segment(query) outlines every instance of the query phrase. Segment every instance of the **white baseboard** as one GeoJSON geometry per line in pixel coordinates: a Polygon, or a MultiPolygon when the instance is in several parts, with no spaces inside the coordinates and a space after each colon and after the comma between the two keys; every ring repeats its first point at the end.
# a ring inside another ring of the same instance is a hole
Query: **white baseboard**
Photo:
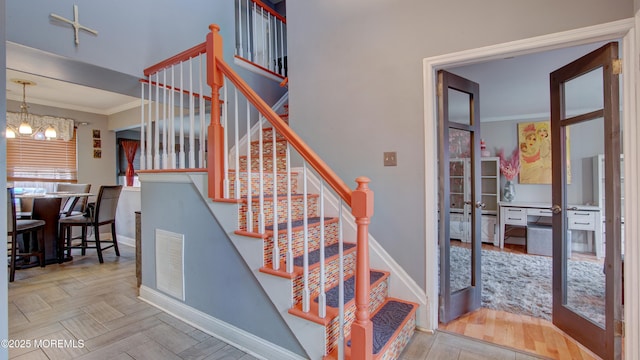
{"type": "MultiPolygon", "coordinates": [[[[117,234],[118,245],[124,245],[129,246],[135,248],[136,244],[135,239],[123,235],[117,234]]],[[[110,234],[106,235],[109,236],[110,236],[110,234]]]]}
{"type": "Polygon", "coordinates": [[[162,293],[143,285],[140,288],[140,299],[183,321],[188,324],[237,348],[260,359],[264,359],[301,360],[306,358],[301,356],[252,334],[202,312],[162,293]]]}

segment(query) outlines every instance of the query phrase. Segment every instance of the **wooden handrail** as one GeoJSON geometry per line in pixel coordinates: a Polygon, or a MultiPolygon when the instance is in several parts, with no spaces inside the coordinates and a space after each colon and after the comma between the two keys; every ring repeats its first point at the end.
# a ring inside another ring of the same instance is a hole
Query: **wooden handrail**
{"type": "MultiPolygon", "coordinates": [[[[154,86],[158,85],[161,87],[166,87],[167,89],[172,90],[186,94],[191,94],[198,99],[201,95],[199,93],[191,92],[188,90],[184,90],[177,87],[174,87],[153,81],[151,81],[144,79],[143,79],[138,80],[142,83],[150,84],[149,83],[154,86]]],[[[203,98],[208,101],[211,101],[212,99],[211,97],[206,95],[202,95],[203,98]]]]}
{"type": "Polygon", "coordinates": [[[148,76],[161,70],[181,62],[197,56],[202,54],[206,52],[206,41],[204,42],[184,51],[169,58],[149,67],[144,70],[144,75],[148,76]]]}
{"type": "Polygon", "coordinates": [[[269,7],[261,1],[259,0],[250,0],[253,2],[257,5],[266,10],[272,15],[281,21],[286,24],[286,18],[281,15],[269,7]]]}
{"type": "Polygon", "coordinates": [[[240,78],[230,66],[220,58],[216,58],[216,64],[222,72],[235,86],[256,108],[271,124],[300,154],[318,173],[337,193],[350,207],[352,191],[324,161],[301,139],[257,94],[249,86],[242,78],[240,78]]]}

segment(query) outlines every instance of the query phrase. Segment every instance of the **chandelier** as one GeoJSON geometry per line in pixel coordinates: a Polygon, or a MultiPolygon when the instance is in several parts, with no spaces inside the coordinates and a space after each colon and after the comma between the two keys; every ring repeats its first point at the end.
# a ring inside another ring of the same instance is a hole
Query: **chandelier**
{"type": "Polygon", "coordinates": [[[21,136],[32,136],[36,139],[40,140],[56,138],[57,136],[57,132],[55,128],[49,124],[39,126],[34,133],[32,126],[34,122],[33,116],[28,111],[28,106],[26,102],[26,86],[36,85],[36,83],[32,81],[20,79],[12,79],[11,81],[18,84],[21,84],[23,88],[23,95],[22,102],[20,106],[19,121],[19,125],[16,129],[12,124],[7,124],[6,133],[6,138],[15,138],[17,134],[21,136]]]}

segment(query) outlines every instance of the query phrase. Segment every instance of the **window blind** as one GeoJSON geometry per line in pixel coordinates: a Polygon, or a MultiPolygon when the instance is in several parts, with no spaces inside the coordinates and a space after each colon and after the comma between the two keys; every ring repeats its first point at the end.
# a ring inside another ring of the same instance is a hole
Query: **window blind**
{"type": "Polygon", "coordinates": [[[72,182],[77,181],[76,133],[74,129],[72,140],[66,141],[60,139],[44,140],[36,140],[30,137],[18,137],[7,140],[7,181],[51,181],[55,182],[61,180],[72,182]]]}

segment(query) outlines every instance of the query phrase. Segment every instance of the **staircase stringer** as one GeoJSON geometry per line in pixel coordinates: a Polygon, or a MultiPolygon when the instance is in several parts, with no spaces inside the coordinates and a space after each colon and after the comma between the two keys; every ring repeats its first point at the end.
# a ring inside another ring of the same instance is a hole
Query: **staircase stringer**
{"type": "Polygon", "coordinates": [[[293,289],[291,280],[263,273],[259,271],[263,264],[263,246],[262,239],[252,238],[236,234],[238,221],[237,217],[238,209],[238,204],[211,201],[207,193],[208,185],[207,174],[189,174],[190,178],[215,218],[250,269],[275,307],[302,347],[307,353],[310,359],[322,359],[325,348],[325,343],[317,339],[325,339],[325,327],[289,313],[289,309],[292,307],[293,289]]]}
{"type": "MultiPolygon", "coordinates": [[[[391,256],[376,240],[369,232],[370,268],[375,269],[384,270],[394,275],[389,278],[389,296],[406,300],[419,304],[416,319],[417,328],[428,329],[428,299],[426,293],[391,256]]],[[[356,237],[356,228],[355,219],[351,213],[349,208],[343,206],[342,216],[343,224],[343,236],[347,239],[352,239],[356,237]]],[[[326,216],[339,217],[339,200],[333,193],[324,191],[325,211],[326,216]]],[[[311,193],[319,193],[320,181],[314,173],[310,172],[307,174],[308,190],[311,193]]],[[[296,172],[301,173],[301,169],[292,168],[292,172],[296,172]]],[[[436,298],[431,301],[437,301],[436,298]]]]}

